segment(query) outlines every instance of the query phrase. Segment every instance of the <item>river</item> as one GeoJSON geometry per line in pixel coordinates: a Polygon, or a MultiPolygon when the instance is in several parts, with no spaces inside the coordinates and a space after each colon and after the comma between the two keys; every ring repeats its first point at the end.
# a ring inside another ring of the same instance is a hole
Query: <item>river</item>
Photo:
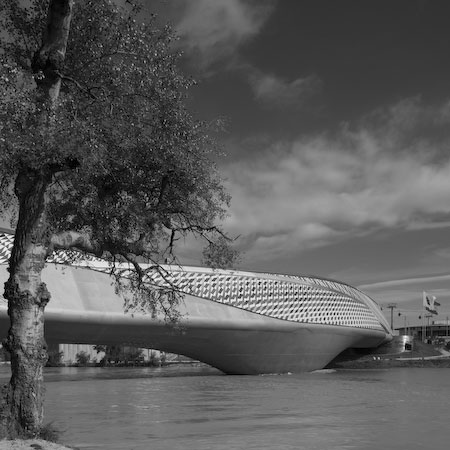
{"type": "MultiPolygon", "coordinates": [[[[62,443],[86,450],[112,449],[123,450],[172,450],[303,449],[307,450],[340,449],[376,450],[383,449],[426,449],[447,447],[449,441],[450,369],[414,368],[395,368],[383,370],[349,370],[327,371],[290,375],[244,376],[226,376],[215,370],[202,367],[172,367],[161,369],[137,368],[130,369],[72,368],[49,369],[47,373],[46,420],[60,430],[62,443]]],[[[0,371],[1,382],[7,377],[4,366],[0,371]]]]}

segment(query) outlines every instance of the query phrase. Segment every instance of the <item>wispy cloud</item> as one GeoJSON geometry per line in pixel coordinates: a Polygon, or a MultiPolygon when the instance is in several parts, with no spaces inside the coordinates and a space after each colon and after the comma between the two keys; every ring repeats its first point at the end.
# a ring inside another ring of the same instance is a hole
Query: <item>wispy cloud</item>
{"type": "Polygon", "coordinates": [[[450,279],[450,274],[446,274],[444,275],[435,276],[419,277],[411,278],[395,280],[391,280],[382,282],[372,283],[358,286],[359,288],[364,290],[371,289],[384,289],[388,287],[395,287],[409,285],[416,285],[423,286],[429,283],[443,282],[441,281],[448,282],[450,279]]]}
{"type": "Polygon", "coordinates": [[[249,78],[250,86],[256,99],[264,104],[277,107],[292,107],[297,108],[303,106],[305,101],[321,89],[321,81],[317,76],[312,75],[302,78],[297,78],[289,82],[276,75],[270,74],[265,74],[256,70],[250,72],[249,78]]]}
{"type": "Polygon", "coordinates": [[[272,12],[275,4],[275,0],[263,0],[259,1],[243,0],[177,0],[176,4],[175,19],[175,28],[183,39],[183,48],[205,69],[220,60],[233,58],[239,46],[256,35],[272,12]]]}
{"type": "MultiPolygon", "coordinates": [[[[405,321],[411,324],[417,324],[421,323],[421,315],[423,311],[422,294],[423,291],[429,292],[437,297],[441,305],[438,309],[439,313],[436,319],[441,320],[450,315],[450,306],[446,300],[449,298],[450,292],[449,286],[450,275],[442,275],[440,276],[432,276],[393,280],[389,281],[362,285],[357,287],[375,299],[381,305],[396,304],[396,309],[394,315],[394,322],[395,326],[403,326],[405,321]]],[[[389,319],[390,313],[389,308],[384,308],[385,315],[389,319]]]]}
{"type": "Polygon", "coordinates": [[[244,60],[239,51],[241,46],[257,36],[275,8],[277,0],[171,0],[164,3],[165,8],[160,7],[163,14],[170,17],[178,34],[181,38],[180,45],[187,54],[189,58],[202,72],[202,76],[206,76],[216,73],[219,64],[222,71],[224,67],[240,72],[248,81],[256,100],[267,106],[276,107],[291,107],[298,108],[304,106],[304,102],[321,89],[322,82],[316,75],[312,74],[287,80],[273,73],[265,73],[244,60]]]}
{"type": "Polygon", "coordinates": [[[231,163],[224,169],[232,199],[231,215],[227,225],[232,232],[243,235],[242,244],[249,258],[266,258],[289,254],[294,249],[311,248],[360,234],[370,233],[381,228],[420,226],[428,227],[435,223],[445,223],[449,221],[450,205],[448,198],[450,190],[450,158],[447,151],[448,139],[442,135],[440,141],[424,133],[418,138],[416,124],[423,129],[445,123],[444,107],[430,108],[422,107],[418,98],[398,104],[370,116],[357,125],[345,125],[335,135],[327,134],[299,138],[291,142],[279,142],[262,149],[252,158],[231,163]],[[406,113],[413,110],[414,114],[406,113]]]}

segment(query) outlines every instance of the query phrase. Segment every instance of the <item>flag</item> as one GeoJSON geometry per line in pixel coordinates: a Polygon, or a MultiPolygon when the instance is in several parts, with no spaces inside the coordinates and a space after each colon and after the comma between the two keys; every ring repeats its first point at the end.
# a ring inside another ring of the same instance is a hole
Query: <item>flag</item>
{"type": "Polygon", "coordinates": [[[423,307],[429,312],[437,315],[438,313],[436,309],[436,306],[440,306],[440,304],[436,301],[436,297],[432,295],[428,294],[424,291],[423,292],[423,307]]]}

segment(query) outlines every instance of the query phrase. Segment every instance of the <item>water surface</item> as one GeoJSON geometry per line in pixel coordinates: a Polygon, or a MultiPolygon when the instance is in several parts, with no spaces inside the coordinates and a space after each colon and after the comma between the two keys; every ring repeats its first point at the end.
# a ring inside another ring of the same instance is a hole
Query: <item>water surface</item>
{"type": "Polygon", "coordinates": [[[414,449],[446,448],[450,437],[448,426],[448,410],[450,402],[450,369],[414,368],[397,368],[384,370],[350,371],[323,371],[294,375],[252,376],[225,376],[216,370],[201,368],[144,369],[52,369],[47,375],[46,421],[51,421],[62,432],[62,442],[84,449],[186,450],[279,449],[414,449]]]}

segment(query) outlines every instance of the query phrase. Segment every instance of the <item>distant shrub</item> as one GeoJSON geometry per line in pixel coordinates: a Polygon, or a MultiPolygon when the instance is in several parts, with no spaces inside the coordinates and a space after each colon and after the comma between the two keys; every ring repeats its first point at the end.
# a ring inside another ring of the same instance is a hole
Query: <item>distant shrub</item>
{"type": "Polygon", "coordinates": [[[39,438],[44,440],[46,441],[53,442],[55,443],[59,441],[60,433],[61,435],[60,431],[55,428],[52,422],[49,423],[44,425],[41,429],[39,433],[39,438]]]}
{"type": "Polygon", "coordinates": [[[62,362],[63,353],[64,352],[55,350],[53,351],[49,351],[48,354],[48,359],[46,365],[48,367],[58,367],[63,365],[62,362]]]}
{"type": "Polygon", "coordinates": [[[128,365],[139,365],[143,364],[144,358],[142,349],[137,347],[124,345],[97,345],[93,348],[99,353],[103,352],[104,355],[99,364],[102,366],[106,366],[111,364],[128,365]]]}
{"type": "Polygon", "coordinates": [[[142,349],[132,346],[124,346],[122,349],[123,353],[123,357],[125,364],[130,363],[135,364],[139,362],[144,359],[142,349]]]}
{"type": "Polygon", "coordinates": [[[152,366],[159,366],[161,365],[161,361],[159,355],[156,354],[152,352],[150,357],[149,364],[152,366]]]}
{"type": "Polygon", "coordinates": [[[90,360],[90,355],[85,352],[86,351],[82,351],[76,354],[76,362],[78,366],[87,366],[90,360]]]}
{"type": "Polygon", "coordinates": [[[8,351],[2,346],[0,344],[0,361],[10,361],[10,355],[8,351]]]}

